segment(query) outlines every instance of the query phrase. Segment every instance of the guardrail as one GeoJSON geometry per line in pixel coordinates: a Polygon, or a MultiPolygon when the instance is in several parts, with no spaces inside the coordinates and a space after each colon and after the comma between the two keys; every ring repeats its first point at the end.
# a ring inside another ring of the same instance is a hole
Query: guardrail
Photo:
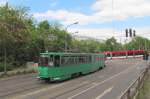
{"type": "Polygon", "coordinates": [[[143,58],[143,55],[138,55],[134,56],[117,56],[109,57],[105,58],[108,60],[115,59],[122,59],[135,58],[143,58]]]}
{"type": "Polygon", "coordinates": [[[137,79],[132,83],[131,84],[124,92],[118,99],[133,99],[137,94],[139,90],[143,85],[143,84],[145,77],[147,74],[150,68],[150,64],[149,63],[145,70],[141,73],[139,77],[137,77],[137,79]]]}

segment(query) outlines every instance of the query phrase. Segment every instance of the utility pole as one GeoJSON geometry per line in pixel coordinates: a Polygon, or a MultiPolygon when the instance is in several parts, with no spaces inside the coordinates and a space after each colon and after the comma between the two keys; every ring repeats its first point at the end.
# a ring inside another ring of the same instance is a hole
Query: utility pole
{"type": "Polygon", "coordinates": [[[145,41],[144,44],[145,42],[144,46],[145,44],[145,50],[147,50],[147,42],[146,37],[144,41],[145,41]]]}
{"type": "MultiPolygon", "coordinates": [[[[4,46],[4,74],[7,74],[7,64],[6,66],[7,62],[7,54],[6,43],[6,39],[3,39],[4,43],[3,42],[4,46]]],[[[9,6],[7,1],[6,3],[6,7],[8,10],[8,6],[9,6]]],[[[8,28],[5,24],[6,32],[8,32],[8,28]]]]}
{"type": "Polygon", "coordinates": [[[7,54],[5,40],[4,42],[4,74],[7,74],[7,68],[6,64],[7,60],[6,62],[7,58],[7,54]]]}
{"type": "MultiPolygon", "coordinates": [[[[65,35],[65,51],[66,53],[68,49],[67,46],[68,48],[67,41],[67,33],[65,35]]],[[[67,25],[65,29],[66,31],[67,32],[67,29],[71,26],[79,23],[80,22],[77,22],[67,25]]]]}
{"type": "Polygon", "coordinates": [[[112,0],[112,29],[113,37],[115,37],[115,28],[113,20],[114,20],[114,0],[112,0]]]}

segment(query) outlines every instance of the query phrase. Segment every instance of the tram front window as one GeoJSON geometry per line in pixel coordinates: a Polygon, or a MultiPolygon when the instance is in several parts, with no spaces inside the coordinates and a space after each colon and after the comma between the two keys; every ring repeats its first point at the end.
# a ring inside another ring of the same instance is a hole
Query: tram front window
{"type": "Polygon", "coordinates": [[[40,57],[39,64],[41,66],[48,66],[48,57],[40,57]]]}
{"type": "Polygon", "coordinates": [[[39,62],[40,66],[51,66],[49,67],[54,66],[53,57],[54,56],[49,56],[51,57],[40,57],[40,58],[39,62]]]}

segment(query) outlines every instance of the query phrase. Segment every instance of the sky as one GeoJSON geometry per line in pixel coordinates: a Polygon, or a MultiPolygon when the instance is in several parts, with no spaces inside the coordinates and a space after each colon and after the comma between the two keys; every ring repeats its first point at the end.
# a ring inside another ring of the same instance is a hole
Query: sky
{"type": "Polygon", "coordinates": [[[87,36],[99,39],[105,39],[109,38],[113,36],[119,40],[125,40],[125,29],[127,28],[131,28],[135,30],[137,35],[142,36],[149,38],[150,38],[150,0],[0,0],[0,5],[4,5],[6,1],[10,3],[11,5],[16,6],[26,6],[30,8],[30,12],[37,21],[39,22],[43,20],[48,20],[49,22],[54,21],[56,21],[62,24],[63,24],[64,27],[75,22],[79,22],[79,24],[73,25],[68,28],[69,33],[74,33],[78,30],[78,33],[73,35],[78,35],[87,36]]]}

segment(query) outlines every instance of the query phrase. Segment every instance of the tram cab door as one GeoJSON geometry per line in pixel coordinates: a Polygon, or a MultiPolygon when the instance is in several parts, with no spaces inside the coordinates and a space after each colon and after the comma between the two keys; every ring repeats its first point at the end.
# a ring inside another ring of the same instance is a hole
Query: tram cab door
{"type": "Polygon", "coordinates": [[[54,56],[54,65],[55,67],[59,67],[60,65],[60,57],[61,56],[58,55],[54,56]]]}

